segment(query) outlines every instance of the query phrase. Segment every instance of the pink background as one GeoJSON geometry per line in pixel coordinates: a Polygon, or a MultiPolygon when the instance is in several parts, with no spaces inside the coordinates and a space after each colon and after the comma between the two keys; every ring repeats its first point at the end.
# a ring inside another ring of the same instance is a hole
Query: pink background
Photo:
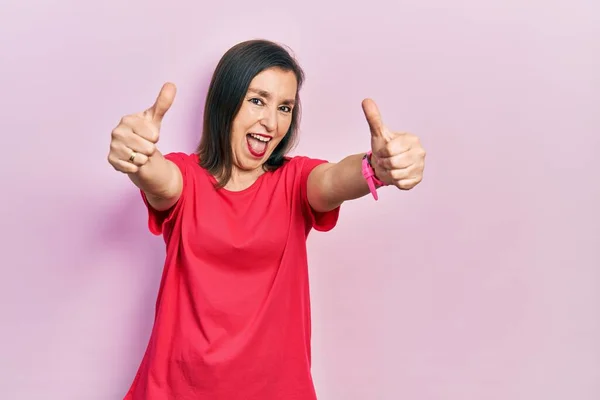
{"type": "Polygon", "coordinates": [[[145,211],[135,187],[106,162],[110,132],[121,116],[150,106],[164,81],[176,82],[179,96],[164,122],[161,151],[192,151],[199,137],[203,99],[212,70],[222,53],[241,40],[264,37],[291,45],[307,73],[301,143],[295,152],[334,161],[369,148],[369,132],[359,104],[364,97],[375,98],[389,127],[419,134],[428,153],[424,182],[410,193],[384,189],[377,204],[369,197],[344,205],[338,227],[330,233],[313,233],[309,240],[314,314],[314,377],[321,400],[439,400],[600,399],[600,385],[600,7],[595,0],[553,1],[427,1],[306,2],[194,1],[3,1],[0,7],[0,128],[3,152],[1,208],[2,278],[0,282],[0,399],[91,400],[121,399],[130,384],[148,340],[163,254],[162,239],[147,232],[145,211]]]}

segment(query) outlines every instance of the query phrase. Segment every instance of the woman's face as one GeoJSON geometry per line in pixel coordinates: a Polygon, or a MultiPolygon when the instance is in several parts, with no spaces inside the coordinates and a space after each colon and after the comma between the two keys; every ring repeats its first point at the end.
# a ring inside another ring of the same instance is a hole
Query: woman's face
{"type": "Polygon", "coordinates": [[[292,111],[297,90],[297,81],[293,71],[285,71],[279,68],[271,68],[263,71],[254,77],[244,98],[241,107],[232,124],[231,141],[234,167],[244,171],[249,171],[261,168],[288,131],[292,120],[292,111]]]}

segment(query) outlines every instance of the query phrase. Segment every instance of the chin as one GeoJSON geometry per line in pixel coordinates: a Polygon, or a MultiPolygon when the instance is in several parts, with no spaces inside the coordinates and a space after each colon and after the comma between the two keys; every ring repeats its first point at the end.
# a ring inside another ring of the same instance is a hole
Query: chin
{"type": "Polygon", "coordinates": [[[266,152],[263,156],[259,158],[255,156],[250,153],[244,148],[239,156],[235,156],[235,166],[240,170],[248,172],[255,171],[262,168],[263,164],[267,161],[270,156],[271,152],[266,152]]]}

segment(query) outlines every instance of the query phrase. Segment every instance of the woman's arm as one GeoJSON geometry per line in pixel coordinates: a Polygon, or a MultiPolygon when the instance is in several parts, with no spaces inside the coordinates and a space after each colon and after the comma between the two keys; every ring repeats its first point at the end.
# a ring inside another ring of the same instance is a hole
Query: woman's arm
{"type": "MultiPolygon", "coordinates": [[[[387,129],[383,123],[376,105],[372,100],[366,99],[363,103],[363,109],[371,131],[371,143],[372,151],[371,162],[376,176],[387,185],[393,185],[402,190],[409,190],[421,182],[424,168],[425,151],[421,145],[418,137],[409,133],[395,133],[387,129]]],[[[345,201],[358,198],[370,193],[367,183],[362,174],[362,160],[364,153],[349,156],[337,163],[326,163],[315,167],[308,177],[307,194],[310,205],[315,211],[324,212],[334,209],[345,201]]]]}
{"type": "Polygon", "coordinates": [[[128,174],[129,178],[138,188],[144,192],[149,203],[155,210],[160,211],[167,210],[177,203],[181,195],[183,187],[183,178],[181,172],[175,163],[166,159],[157,149],[146,163],[138,168],[137,172],[128,174]]]}
{"type": "Polygon", "coordinates": [[[307,193],[309,203],[314,210],[320,212],[325,212],[336,208],[345,201],[355,199],[370,193],[367,183],[362,174],[361,166],[364,153],[349,156],[345,158],[338,163],[327,163],[319,165],[312,170],[308,178],[307,193]]]}
{"type": "Polygon", "coordinates": [[[123,117],[118,125],[112,132],[108,161],[115,169],[128,175],[131,180],[138,188],[144,192],[148,201],[153,208],[159,211],[169,209],[177,202],[181,194],[183,186],[183,178],[180,170],[172,161],[168,160],[155,148],[158,141],[162,119],[173,103],[176,92],[174,84],[166,83],[163,87],[153,106],[143,112],[123,117]]]}

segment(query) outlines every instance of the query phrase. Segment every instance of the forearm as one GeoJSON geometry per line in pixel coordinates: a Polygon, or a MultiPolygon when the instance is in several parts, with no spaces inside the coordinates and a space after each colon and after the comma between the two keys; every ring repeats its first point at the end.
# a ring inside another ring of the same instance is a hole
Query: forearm
{"type": "Polygon", "coordinates": [[[346,201],[362,197],[370,193],[367,183],[362,173],[362,161],[364,153],[349,156],[334,165],[326,171],[328,186],[328,196],[329,201],[338,205],[346,201]]]}
{"type": "Polygon", "coordinates": [[[309,200],[312,206],[315,210],[323,212],[331,210],[337,207],[346,201],[362,197],[370,193],[369,188],[365,179],[362,174],[362,159],[365,153],[361,153],[346,157],[337,163],[328,165],[322,171],[318,171],[309,181],[309,200]]]}
{"type": "Polygon", "coordinates": [[[182,185],[181,180],[181,175],[176,165],[167,159],[157,150],[144,165],[140,166],[137,172],[128,174],[132,182],[150,198],[157,199],[172,200],[180,195],[182,185]]]}

